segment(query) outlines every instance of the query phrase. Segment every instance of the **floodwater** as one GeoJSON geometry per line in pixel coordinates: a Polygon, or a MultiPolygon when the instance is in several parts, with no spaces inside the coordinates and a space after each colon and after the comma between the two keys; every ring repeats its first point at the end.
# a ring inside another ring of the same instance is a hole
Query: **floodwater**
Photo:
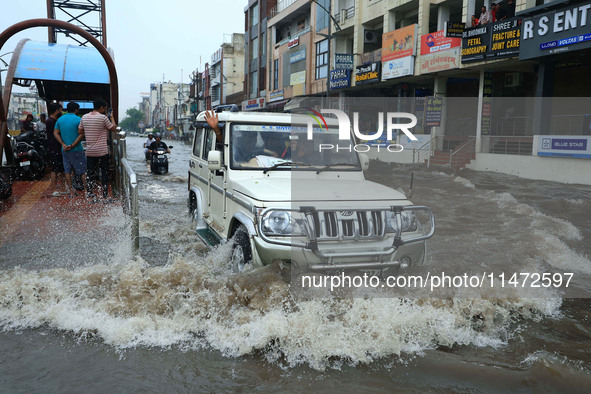
{"type": "MultiPolygon", "coordinates": [[[[504,298],[469,297],[420,299],[374,298],[299,300],[291,298],[287,278],[281,267],[272,266],[241,274],[231,274],[227,245],[211,251],[196,239],[186,207],[189,147],[175,141],[168,176],[148,175],[141,147],[143,139],[129,137],[127,152],[140,181],[141,257],[134,259],[120,243],[104,245],[104,258],[84,263],[66,263],[60,258],[28,256],[33,264],[23,265],[7,254],[0,255],[0,392],[111,391],[189,392],[200,391],[314,391],[347,389],[351,391],[558,391],[591,389],[591,325],[587,298],[564,299],[551,292],[533,299],[518,291],[504,298]]],[[[414,172],[413,203],[431,207],[437,219],[437,232],[429,242],[428,266],[443,267],[453,264],[491,269],[498,262],[532,270],[552,269],[574,273],[581,291],[591,288],[591,187],[525,180],[498,174],[463,171],[460,176],[438,170],[377,164],[370,169],[368,178],[405,191],[414,172]]],[[[121,225],[120,242],[128,241],[128,227],[121,225]]],[[[125,221],[121,215],[109,215],[107,221],[125,221]]]]}

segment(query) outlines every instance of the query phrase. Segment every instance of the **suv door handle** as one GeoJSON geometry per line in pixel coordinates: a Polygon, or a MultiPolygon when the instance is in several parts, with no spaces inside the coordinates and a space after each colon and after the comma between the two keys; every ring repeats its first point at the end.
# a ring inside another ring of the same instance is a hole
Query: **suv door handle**
{"type": "Polygon", "coordinates": [[[199,164],[199,168],[203,168],[203,165],[201,164],[199,164]]]}

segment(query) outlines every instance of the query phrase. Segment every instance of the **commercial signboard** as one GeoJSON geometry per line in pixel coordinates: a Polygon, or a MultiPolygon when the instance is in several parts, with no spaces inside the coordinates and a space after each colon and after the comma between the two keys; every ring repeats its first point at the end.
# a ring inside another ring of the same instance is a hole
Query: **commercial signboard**
{"type": "Polygon", "coordinates": [[[353,58],[353,54],[335,54],[335,69],[338,69],[353,70],[354,61],[353,58]]]}
{"type": "Polygon", "coordinates": [[[521,33],[521,18],[512,18],[492,23],[491,26],[490,48],[486,55],[487,58],[495,57],[497,58],[504,57],[517,56],[519,53],[521,33]]]}
{"type": "Polygon", "coordinates": [[[255,99],[242,101],[242,110],[245,111],[250,111],[254,110],[263,109],[265,108],[265,98],[259,98],[255,99]]]}
{"type": "Polygon", "coordinates": [[[555,54],[563,52],[580,50],[591,47],[591,1],[587,1],[576,4],[572,4],[547,13],[523,18],[521,44],[519,55],[520,59],[527,59],[555,54]]]}
{"type": "Polygon", "coordinates": [[[449,50],[421,56],[420,61],[420,73],[424,74],[443,71],[458,68],[460,64],[460,48],[457,47],[449,50]]]}
{"type": "Polygon", "coordinates": [[[582,136],[547,135],[543,135],[538,137],[538,150],[537,154],[540,156],[555,156],[562,157],[585,158],[591,158],[591,136],[582,136]]]}
{"type": "Polygon", "coordinates": [[[351,86],[351,70],[331,70],[330,75],[330,82],[329,82],[331,90],[337,89],[346,88],[351,86]]]}
{"type": "Polygon", "coordinates": [[[421,36],[420,54],[425,55],[454,48],[456,47],[460,47],[462,41],[461,38],[451,38],[445,36],[445,30],[439,31],[424,35],[421,36]]]}
{"type": "Polygon", "coordinates": [[[288,48],[291,48],[299,45],[299,37],[296,37],[288,41],[288,48]]]}
{"type": "Polygon", "coordinates": [[[522,18],[516,17],[471,28],[465,29],[462,38],[462,47],[461,62],[464,63],[496,58],[516,56],[520,53],[521,33],[522,18]]]}
{"type": "Polygon", "coordinates": [[[357,86],[362,85],[378,82],[380,81],[381,73],[381,62],[374,62],[367,64],[356,67],[355,82],[357,86]]]}
{"type": "Polygon", "coordinates": [[[466,28],[466,24],[462,22],[451,22],[449,21],[445,23],[444,30],[444,36],[449,37],[462,38],[462,34],[464,29],[466,28]]]}
{"type": "Polygon", "coordinates": [[[483,61],[489,45],[489,32],[490,24],[474,27],[465,29],[462,36],[462,43],[461,62],[464,63],[478,61],[483,61]]]}
{"type": "Polygon", "coordinates": [[[278,90],[274,91],[271,91],[269,94],[269,102],[280,101],[278,100],[283,100],[284,96],[284,91],[282,90],[278,90]]]}
{"type": "Polygon", "coordinates": [[[306,49],[304,48],[295,52],[290,55],[290,64],[292,64],[300,61],[305,60],[306,56],[306,49]]]}
{"type": "Polygon", "coordinates": [[[397,59],[415,55],[416,29],[416,23],[390,32],[384,33],[382,39],[382,62],[386,62],[395,59],[397,59]]]}
{"type": "Polygon", "coordinates": [[[301,84],[305,83],[306,79],[306,72],[304,69],[303,71],[290,74],[290,85],[294,85],[301,84]]]}
{"type": "Polygon", "coordinates": [[[407,57],[399,58],[395,59],[384,62],[382,66],[382,80],[386,80],[390,79],[414,74],[414,56],[405,56],[407,57]]]}
{"type": "Polygon", "coordinates": [[[427,97],[425,105],[426,106],[425,117],[425,126],[430,127],[441,127],[442,110],[443,106],[443,101],[441,98],[433,97],[427,97]]]}

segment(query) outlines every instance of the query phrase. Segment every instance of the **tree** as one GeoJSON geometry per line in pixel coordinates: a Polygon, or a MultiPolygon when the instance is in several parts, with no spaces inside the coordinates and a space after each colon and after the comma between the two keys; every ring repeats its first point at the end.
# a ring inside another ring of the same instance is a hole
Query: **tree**
{"type": "Polygon", "coordinates": [[[122,120],[119,124],[123,130],[136,131],[140,131],[138,126],[138,122],[146,120],[144,113],[134,108],[131,108],[126,111],[126,118],[122,120]]]}

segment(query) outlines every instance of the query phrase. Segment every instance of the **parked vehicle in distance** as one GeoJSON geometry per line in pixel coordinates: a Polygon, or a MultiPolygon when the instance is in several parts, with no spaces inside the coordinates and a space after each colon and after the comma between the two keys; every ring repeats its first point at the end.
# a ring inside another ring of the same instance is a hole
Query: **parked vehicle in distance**
{"type": "Polygon", "coordinates": [[[368,157],[353,150],[319,151],[319,144],[339,143],[337,131],[331,123],[325,132],[313,134],[313,140],[308,140],[305,127],[294,127],[291,114],[223,112],[217,114],[224,143],[217,143],[214,131],[206,124],[204,112],[198,116],[189,165],[188,190],[188,203],[199,237],[209,245],[232,242],[232,269],[237,272],[250,265],[259,266],[279,260],[297,265],[299,269],[319,272],[346,269],[376,272],[397,272],[404,267],[423,264],[426,251],[425,241],[433,235],[435,227],[433,215],[427,207],[413,206],[403,193],[365,179],[363,172],[369,165],[368,157]]]}

